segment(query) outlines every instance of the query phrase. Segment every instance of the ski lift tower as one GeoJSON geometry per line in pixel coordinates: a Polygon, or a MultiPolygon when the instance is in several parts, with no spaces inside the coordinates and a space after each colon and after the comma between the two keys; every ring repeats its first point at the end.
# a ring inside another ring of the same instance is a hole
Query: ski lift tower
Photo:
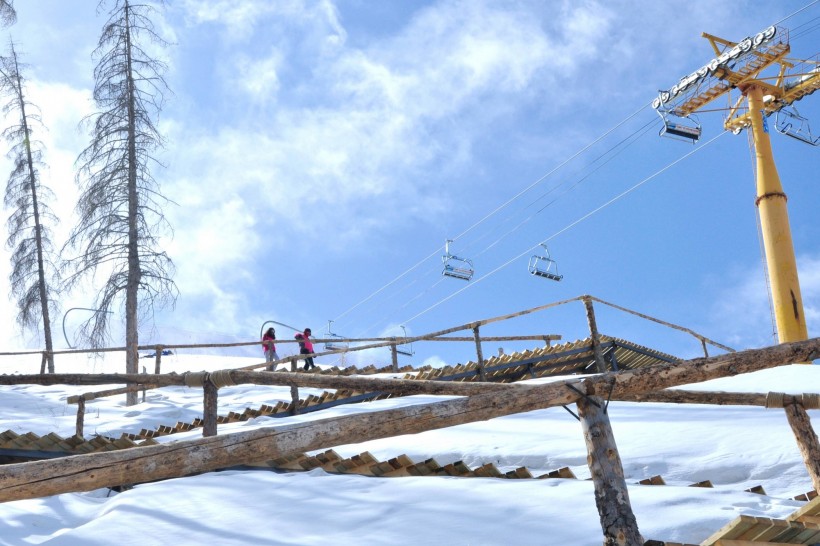
{"type": "Polygon", "coordinates": [[[802,122],[798,133],[790,122],[777,129],[815,146],[820,140],[812,137],[809,130],[802,131],[804,118],[789,112],[792,104],[820,88],[820,54],[803,61],[786,60],[786,56],[790,51],[788,29],[772,26],[759,33],[735,43],[704,33],[717,56],[706,65],[682,79],[668,90],[661,92],[652,104],[668,128],[670,124],[669,116],[685,119],[712,101],[725,96],[728,103],[728,113],[723,126],[737,135],[744,129],[751,130],[756,159],[756,204],[759,214],[778,337],[781,343],[808,339],[807,331],[787,210],[786,198],[774,162],[769,135],[768,119],[772,114],[787,115],[802,122]],[[764,77],[761,72],[770,68],[770,76],[764,77]]]}

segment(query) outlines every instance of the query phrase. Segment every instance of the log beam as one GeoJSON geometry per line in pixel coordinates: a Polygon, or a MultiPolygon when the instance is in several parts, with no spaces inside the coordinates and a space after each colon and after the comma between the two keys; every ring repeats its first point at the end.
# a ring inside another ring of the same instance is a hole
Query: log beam
{"type": "MultiPolygon", "coordinates": [[[[283,373],[274,373],[239,370],[224,370],[235,384],[247,384],[289,386],[297,385],[305,387],[356,390],[361,391],[376,390],[406,395],[421,394],[430,394],[467,396],[484,392],[502,391],[512,389],[515,385],[494,383],[439,381],[336,376],[297,372],[283,373]]],[[[46,375],[32,374],[23,375],[0,375],[0,385],[29,384],[52,385],[58,384],[77,385],[131,384],[143,384],[148,388],[185,385],[185,374],[50,374],[46,375]]],[[[295,357],[291,363],[292,371],[297,366],[295,357]]],[[[104,391],[96,396],[108,395],[104,391]]]]}
{"type": "Polygon", "coordinates": [[[811,424],[810,418],[804,406],[798,402],[783,406],[789,423],[795,436],[797,443],[812,482],[815,491],[820,491],[820,442],[818,442],[818,437],[811,424]]]}
{"type": "Polygon", "coordinates": [[[203,385],[203,436],[216,436],[217,432],[218,400],[218,389],[209,378],[203,385]]]}
{"type": "Polygon", "coordinates": [[[604,546],[621,546],[642,545],[644,541],[639,532],[636,518],[632,510],[622,465],[608,416],[604,410],[604,399],[596,397],[578,399],[577,406],[588,454],[587,462],[590,469],[595,491],[595,500],[598,510],[604,537],[604,546]]]}

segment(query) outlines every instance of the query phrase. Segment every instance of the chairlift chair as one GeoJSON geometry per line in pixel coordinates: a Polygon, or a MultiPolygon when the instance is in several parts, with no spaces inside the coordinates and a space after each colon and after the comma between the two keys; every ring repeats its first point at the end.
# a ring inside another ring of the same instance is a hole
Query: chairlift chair
{"type": "MultiPolygon", "coordinates": [[[[409,343],[399,346],[398,344],[396,347],[396,353],[411,357],[414,355],[413,344],[409,343]]],[[[405,326],[401,326],[403,333],[403,337],[405,338],[407,337],[406,330],[405,326]]]]}
{"type": "Polygon", "coordinates": [[[692,126],[678,122],[674,122],[670,120],[662,113],[658,111],[664,124],[659,133],[660,136],[666,136],[678,140],[690,141],[693,144],[698,141],[702,133],[701,125],[695,120],[690,117],[696,125],[692,126]]]}
{"type": "Polygon", "coordinates": [[[820,136],[814,138],[811,132],[808,120],[800,115],[793,105],[790,110],[782,109],[777,112],[775,126],[778,132],[814,146],[820,146],[820,136]]]}
{"type": "Polygon", "coordinates": [[[344,337],[336,334],[331,331],[331,326],[332,320],[328,320],[326,336],[329,340],[324,343],[325,350],[333,351],[336,350],[345,350],[349,348],[349,344],[344,337]]]}
{"type": "Polygon", "coordinates": [[[458,257],[449,253],[449,243],[454,241],[447,239],[445,245],[445,255],[442,256],[443,266],[442,275],[469,281],[474,273],[473,264],[471,260],[458,257]]]}
{"type": "Polygon", "coordinates": [[[533,255],[530,259],[528,267],[528,271],[533,275],[551,280],[558,281],[562,280],[563,276],[558,274],[557,267],[557,262],[551,258],[547,247],[544,243],[540,245],[545,249],[546,256],[533,255]]]}

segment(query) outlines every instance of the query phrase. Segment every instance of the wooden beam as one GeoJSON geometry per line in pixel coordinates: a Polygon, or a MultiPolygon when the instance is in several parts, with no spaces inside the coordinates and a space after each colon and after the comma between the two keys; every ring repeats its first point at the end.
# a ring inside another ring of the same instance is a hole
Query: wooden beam
{"type": "Polygon", "coordinates": [[[81,395],[75,395],[67,397],[66,402],[68,404],[73,404],[78,403],[81,398],[86,401],[90,401],[99,398],[130,392],[137,392],[144,389],[152,389],[157,388],[157,385],[150,384],[146,385],[138,384],[140,385],[134,385],[101,391],[85,393],[81,395]]]}
{"type": "Polygon", "coordinates": [[[605,401],[600,397],[579,398],[577,406],[588,454],[587,459],[594,485],[596,506],[597,506],[604,538],[604,546],[640,545],[645,542],[639,532],[637,521],[631,506],[623,469],[608,416],[603,408],[605,401]]]}
{"type": "Polygon", "coordinates": [[[479,373],[480,381],[484,382],[486,379],[484,364],[483,353],[481,343],[481,339],[478,325],[473,328],[475,347],[476,345],[477,360],[477,364],[479,373]]]}
{"type": "Polygon", "coordinates": [[[218,400],[218,389],[211,380],[206,380],[203,385],[203,436],[215,436],[217,432],[218,400]]]}
{"type": "MultiPolygon", "coordinates": [[[[484,392],[511,390],[515,385],[492,383],[372,378],[368,377],[352,377],[295,372],[286,373],[278,372],[271,373],[240,370],[221,370],[229,374],[234,384],[248,384],[290,386],[297,385],[306,387],[357,390],[361,391],[376,390],[406,395],[419,394],[432,394],[466,396],[484,392]]],[[[50,374],[42,376],[38,374],[0,375],[0,385],[29,384],[52,385],[58,384],[77,385],[125,384],[145,384],[148,388],[170,386],[186,386],[185,374],[50,374]]],[[[291,364],[292,370],[297,359],[293,358],[291,364]]]]}
{"type": "Polygon", "coordinates": [[[198,439],[110,452],[94,453],[63,458],[56,461],[40,461],[0,466],[0,502],[41,497],[76,491],[87,491],[102,487],[144,482],[181,476],[286,456],[291,454],[405,434],[411,434],[523,412],[577,402],[579,394],[565,386],[570,383],[592,390],[608,391],[610,385],[616,394],[653,390],[820,358],[820,337],[808,340],[714,357],[657,366],[651,372],[644,369],[614,373],[583,379],[572,379],[537,385],[518,385],[515,392],[501,391],[487,392],[468,397],[381,411],[338,417],[198,439]]]}
{"type": "MultiPolygon", "coordinates": [[[[642,545],[644,541],[639,531],[636,518],[632,509],[622,465],[609,419],[604,406],[604,399],[599,397],[580,398],[577,407],[587,449],[587,460],[594,486],[596,504],[604,537],[604,546],[618,546],[631,544],[642,545]]],[[[596,367],[601,372],[606,372],[606,365],[601,348],[592,302],[589,298],[584,298],[596,367]]]]}
{"type": "Polygon", "coordinates": [[[76,420],[75,435],[80,438],[84,438],[83,432],[84,430],[85,401],[85,398],[81,396],[77,402],[78,406],[76,420]]]}
{"type": "MultiPolygon", "coordinates": [[[[668,390],[612,396],[613,400],[632,402],[642,402],[688,404],[735,405],[759,406],[766,407],[766,394],[756,393],[741,393],[718,391],[694,391],[678,389],[668,389],[668,390]]],[[[788,398],[794,399],[793,395],[788,398]]]]}
{"type": "Polygon", "coordinates": [[[797,443],[815,490],[820,492],[820,443],[811,423],[809,415],[803,405],[799,403],[794,403],[783,406],[789,423],[795,436],[797,443]]]}
{"type": "Polygon", "coordinates": [[[600,334],[599,334],[596,321],[592,302],[590,297],[586,296],[582,298],[585,306],[595,361],[598,372],[602,373],[606,372],[606,364],[603,357],[600,340],[600,334]]]}

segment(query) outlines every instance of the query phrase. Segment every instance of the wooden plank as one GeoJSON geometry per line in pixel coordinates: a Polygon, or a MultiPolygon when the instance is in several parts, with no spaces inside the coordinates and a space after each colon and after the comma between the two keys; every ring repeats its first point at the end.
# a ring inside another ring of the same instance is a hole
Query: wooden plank
{"type": "Polygon", "coordinates": [[[752,516],[741,515],[718,530],[706,540],[702,542],[702,546],[708,546],[717,545],[718,540],[737,539],[744,533],[755,526],[757,522],[752,516]]]}
{"type": "Polygon", "coordinates": [[[563,467],[556,470],[551,471],[546,474],[539,476],[539,479],[550,479],[554,478],[559,479],[577,479],[576,475],[572,471],[569,467],[563,467]]]}
{"type": "Polygon", "coordinates": [[[690,485],[689,487],[713,488],[714,487],[711,481],[709,480],[702,480],[704,481],[697,482],[690,485]]]}
{"type": "Polygon", "coordinates": [[[657,475],[652,477],[641,480],[638,483],[641,485],[666,485],[666,483],[660,475],[657,475]]]}

